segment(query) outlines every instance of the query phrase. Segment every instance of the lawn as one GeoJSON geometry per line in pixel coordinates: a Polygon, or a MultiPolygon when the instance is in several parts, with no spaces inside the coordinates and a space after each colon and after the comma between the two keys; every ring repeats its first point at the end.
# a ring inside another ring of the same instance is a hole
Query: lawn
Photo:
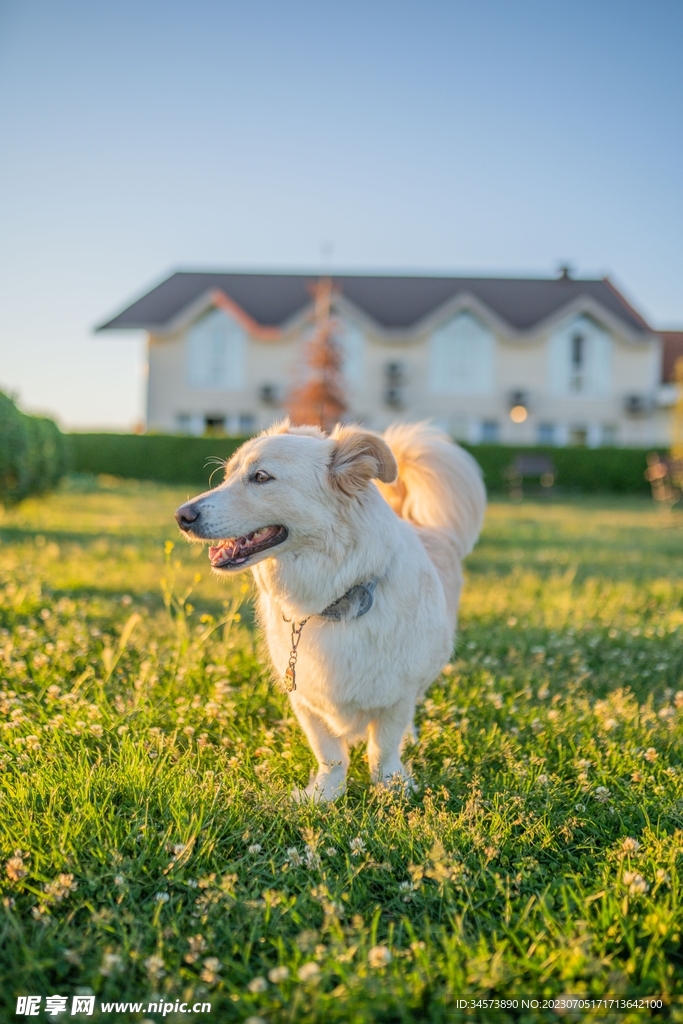
{"type": "MultiPolygon", "coordinates": [[[[348,795],[333,806],[297,806],[288,796],[293,785],[307,782],[313,759],[265,662],[253,624],[250,577],[218,582],[209,575],[205,552],[178,541],[171,514],[187,493],[176,488],[85,478],[0,515],[0,827],[2,863],[1,951],[3,1019],[13,1019],[18,995],[69,996],[96,994],[94,1020],[161,1020],[147,1003],[166,1004],[166,1019],[186,1019],[175,1004],[212,1004],[199,1019],[227,1021],[360,1022],[492,1020],[491,1009],[463,1002],[501,999],[494,1020],[558,1020],[542,1000],[660,997],[671,1019],[683,1021],[681,857],[683,848],[683,516],[635,499],[491,503],[483,537],[469,561],[457,650],[419,712],[419,742],[409,751],[419,789],[411,797],[370,787],[362,750],[354,752],[348,795]],[[141,1011],[103,1010],[103,1003],[141,1002],[141,1011]]],[[[603,1020],[644,1020],[644,1014],[613,1005],[603,1020]]]]}

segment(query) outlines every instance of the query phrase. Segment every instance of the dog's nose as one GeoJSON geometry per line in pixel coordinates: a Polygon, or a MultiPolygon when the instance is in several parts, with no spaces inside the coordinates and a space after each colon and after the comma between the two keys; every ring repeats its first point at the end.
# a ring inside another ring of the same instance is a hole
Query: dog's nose
{"type": "Polygon", "coordinates": [[[200,511],[196,504],[186,503],[178,508],[175,513],[175,518],[181,530],[186,531],[190,530],[199,517],[200,511]]]}

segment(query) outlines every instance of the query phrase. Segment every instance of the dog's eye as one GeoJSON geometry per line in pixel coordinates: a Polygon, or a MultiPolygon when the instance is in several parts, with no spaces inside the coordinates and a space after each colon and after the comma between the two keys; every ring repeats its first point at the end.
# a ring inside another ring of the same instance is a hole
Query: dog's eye
{"type": "Polygon", "coordinates": [[[253,482],[260,483],[264,483],[269,480],[273,479],[266,471],[262,470],[257,470],[251,478],[253,482]]]}

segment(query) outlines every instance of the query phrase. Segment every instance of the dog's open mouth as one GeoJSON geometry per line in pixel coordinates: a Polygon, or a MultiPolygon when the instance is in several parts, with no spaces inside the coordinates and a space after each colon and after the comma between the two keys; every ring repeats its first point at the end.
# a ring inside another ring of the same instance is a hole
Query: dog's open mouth
{"type": "Polygon", "coordinates": [[[236,538],[229,538],[209,547],[209,559],[212,567],[216,569],[227,569],[243,566],[256,554],[282,543],[289,536],[286,527],[276,525],[261,528],[247,535],[236,538]]]}

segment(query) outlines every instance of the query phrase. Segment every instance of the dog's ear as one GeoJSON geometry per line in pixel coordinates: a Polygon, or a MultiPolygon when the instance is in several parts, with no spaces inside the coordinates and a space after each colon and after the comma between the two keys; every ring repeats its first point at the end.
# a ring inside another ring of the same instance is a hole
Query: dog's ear
{"type": "Polygon", "coordinates": [[[268,436],[288,433],[291,425],[289,417],[288,416],[283,419],[275,422],[268,428],[262,432],[262,436],[268,436]]]}
{"type": "Polygon", "coordinates": [[[326,436],[323,430],[319,426],[311,425],[293,425],[288,415],[282,420],[277,422],[262,432],[260,436],[269,436],[283,434],[291,434],[311,436],[318,438],[323,438],[326,436]]]}
{"type": "Polygon", "coordinates": [[[331,439],[335,442],[329,466],[331,480],[335,486],[350,496],[365,487],[371,479],[376,479],[390,484],[397,476],[397,463],[389,447],[379,435],[358,428],[337,426],[331,435],[331,439]]]}

